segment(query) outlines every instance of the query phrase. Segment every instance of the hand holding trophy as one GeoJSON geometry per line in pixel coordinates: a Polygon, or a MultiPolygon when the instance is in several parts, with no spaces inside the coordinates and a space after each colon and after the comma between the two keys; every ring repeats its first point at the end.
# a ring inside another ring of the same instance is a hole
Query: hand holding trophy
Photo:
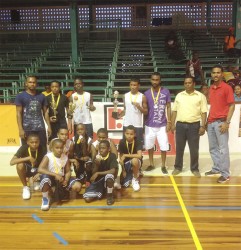
{"type": "Polygon", "coordinates": [[[112,112],[112,116],[114,119],[118,119],[118,112],[117,107],[119,102],[117,98],[118,98],[119,94],[119,92],[118,91],[114,91],[114,98],[115,98],[113,102],[114,107],[114,111],[112,112]]]}
{"type": "Polygon", "coordinates": [[[57,103],[54,101],[53,100],[50,104],[51,108],[53,112],[53,116],[50,117],[50,121],[52,122],[56,122],[57,120],[57,112],[58,114],[57,109],[57,103]]]}
{"type": "Polygon", "coordinates": [[[77,105],[72,102],[69,103],[69,108],[67,116],[70,120],[71,119],[73,118],[73,114],[75,110],[76,106],[77,105]]]}

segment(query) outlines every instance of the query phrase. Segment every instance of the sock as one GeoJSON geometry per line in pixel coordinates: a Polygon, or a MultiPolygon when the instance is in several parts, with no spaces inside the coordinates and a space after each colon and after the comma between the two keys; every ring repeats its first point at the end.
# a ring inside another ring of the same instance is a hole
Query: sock
{"type": "Polygon", "coordinates": [[[46,192],[42,192],[43,199],[44,197],[47,198],[48,198],[48,191],[46,192]]]}
{"type": "Polygon", "coordinates": [[[107,187],[107,194],[112,194],[113,190],[113,188],[111,188],[107,187]]]}

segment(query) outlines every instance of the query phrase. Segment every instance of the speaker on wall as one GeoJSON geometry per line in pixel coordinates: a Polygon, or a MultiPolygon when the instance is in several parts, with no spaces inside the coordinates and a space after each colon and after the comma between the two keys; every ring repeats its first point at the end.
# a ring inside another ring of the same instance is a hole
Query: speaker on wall
{"type": "Polygon", "coordinates": [[[15,23],[19,23],[20,21],[20,11],[18,10],[13,9],[12,11],[11,9],[11,22],[15,23]]]}

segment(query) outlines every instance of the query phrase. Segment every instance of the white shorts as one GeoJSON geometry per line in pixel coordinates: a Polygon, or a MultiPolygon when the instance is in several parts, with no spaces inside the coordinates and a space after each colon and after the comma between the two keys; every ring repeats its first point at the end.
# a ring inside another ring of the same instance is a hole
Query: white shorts
{"type": "Polygon", "coordinates": [[[156,138],[161,151],[168,151],[169,149],[169,145],[168,138],[166,130],[166,126],[165,126],[158,128],[145,126],[145,149],[148,150],[153,148],[155,144],[156,138]]]}

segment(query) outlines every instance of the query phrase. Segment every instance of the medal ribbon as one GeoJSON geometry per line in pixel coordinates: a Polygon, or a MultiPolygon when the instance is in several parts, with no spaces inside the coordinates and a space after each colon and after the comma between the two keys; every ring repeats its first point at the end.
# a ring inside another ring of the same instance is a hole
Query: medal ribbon
{"type": "Polygon", "coordinates": [[[126,140],[126,145],[128,152],[128,154],[133,154],[134,148],[135,141],[134,143],[134,141],[132,142],[131,153],[129,150],[129,144],[126,140]]]}
{"type": "Polygon", "coordinates": [[[56,111],[59,103],[60,97],[60,93],[58,96],[57,101],[56,103],[54,97],[53,93],[51,94],[52,98],[52,102],[54,105],[56,111]]]}
{"type": "Polygon", "coordinates": [[[77,102],[79,105],[80,108],[81,110],[85,101],[84,98],[84,93],[83,91],[82,98],[82,102],[79,101],[79,98],[77,102]]]}
{"type": "MultiPolygon", "coordinates": [[[[28,152],[30,157],[32,157],[32,156],[31,151],[29,146],[28,148],[28,152]]],[[[36,150],[36,154],[35,157],[36,155],[35,159],[33,156],[33,158],[36,160],[38,156],[38,150],[36,150]]],[[[33,163],[32,165],[31,163],[32,167],[34,167],[33,163]]]]}
{"type": "Polygon", "coordinates": [[[59,174],[60,173],[63,166],[62,167],[62,163],[60,164],[60,168],[57,162],[56,158],[53,153],[52,155],[54,165],[55,173],[59,174]]]}
{"type": "Polygon", "coordinates": [[[153,99],[155,105],[159,104],[158,103],[158,101],[160,93],[161,88],[159,88],[158,92],[156,97],[154,97],[153,89],[151,88],[152,99],[153,99]]]}
{"type": "Polygon", "coordinates": [[[101,155],[101,160],[107,160],[109,156],[110,153],[108,153],[106,157],[102,157],[101,155]]]}
{"type": "Polygon", "coordinates": [[[132,98],[132,96],[135,96],[134,101],[135,103],[138,97],[139,93],[139,91],[136,95],[132,95],[130,92],[130,97],[131,103],[133,103],[132,98]]]}

